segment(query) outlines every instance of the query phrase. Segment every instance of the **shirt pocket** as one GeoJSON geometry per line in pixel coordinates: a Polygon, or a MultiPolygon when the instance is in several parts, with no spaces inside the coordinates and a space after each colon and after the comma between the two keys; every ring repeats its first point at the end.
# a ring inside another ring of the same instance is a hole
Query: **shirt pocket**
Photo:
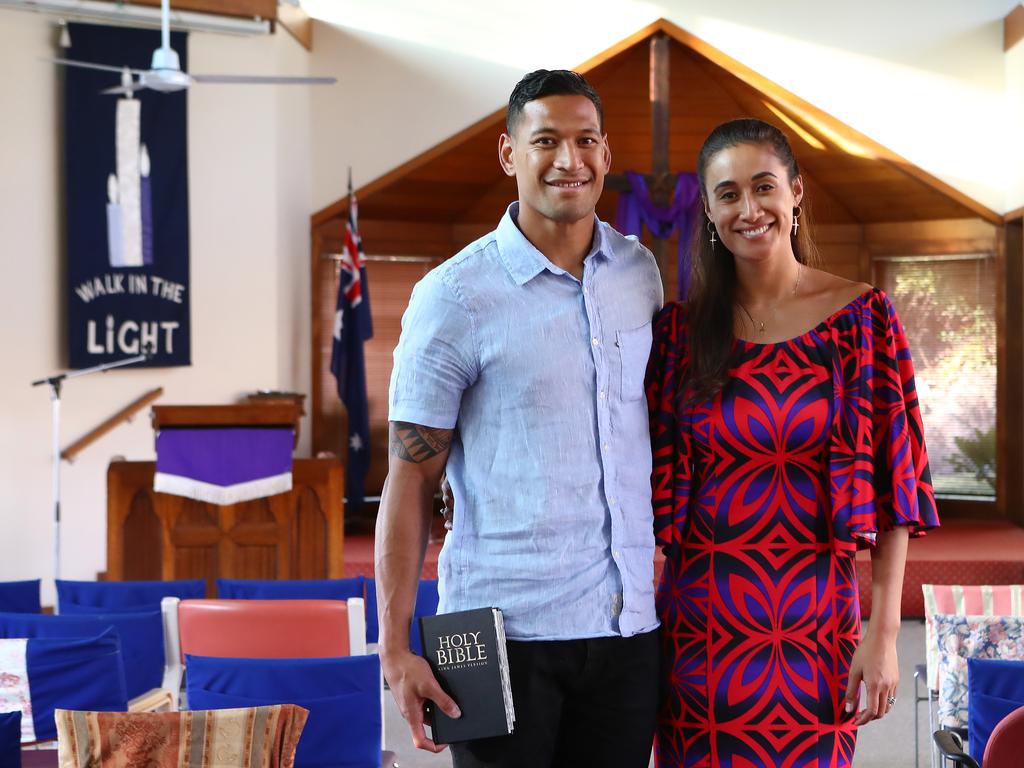
{"type": "Polygon", "coordinates": [[[652,341],[652,323],[648,322],[638,328],[617,331],[615,344],[618,350],[621,375],[621,384],[620,397],[622,401],[635,401],[644,397],[644,382],[652,341]]]}

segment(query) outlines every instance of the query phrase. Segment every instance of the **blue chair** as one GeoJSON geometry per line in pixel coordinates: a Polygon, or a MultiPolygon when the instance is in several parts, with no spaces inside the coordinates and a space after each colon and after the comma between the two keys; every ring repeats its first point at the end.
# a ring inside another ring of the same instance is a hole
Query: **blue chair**
{"type": "MultiPolygon", "coordinates": [[[[438,585],[438,580],[421,580],[418,586],[413,618],[411,623],[409,640],[410,650],[417,654],[422,656],[422,646],[419,629],[418,617],[436,614],[439,602],[438,585]]],[[[366,580],[367,643],[379,643],[379,628],[377,618],[377,607],[375,581],[371,578],[366,580]]]]}
{"type": "Polygon", "coordinates": [[[367,643],[379,643],[379,626],[378,622],[376,592],[375,580],[371,578],[364,578],[364,588],[367,628],[367,643]]]}
{"type": "Polygon", "coordinates": [[[37,614],[41,612],[40,593],[40,579],[22,581],[0,582],[0,612],[33,613],[37,614]]]}
{"type": "Polygon", "coordinates": [[[0,713],[0,765],[10,768],[21,768],[21,727],[22,715],[21,711],[0,713]]]}
{"type": "Polygon", "coordinates": [[[988,742],[996,725],[1013,711],[1024,705],[1024,661],[970,658],[968,662],[968,731],[969,753],[980,762],[988,742]]]}
{"type": "Polygon", "coordinates": [[[217,709],[280,703],[295,703],[310,711],[296,754],[295,768],[380,768],[383,726],[380,664],[377,655],[356,656],[326,659],[246,659],[194,656],[187,656],[187,698],[190,709],[217,709]]]}
{"type": "Polygon", "coordinates": [[[91,637],[99,635],[108,627],[113,627],[120,641],[124,667],[127,695],[131,699],[161,686],[164,663],[164,647],[161,611],[142,613],[82,614],[43,615],[0,613],[0,638],[91,637]]]}
{"type": "Polygon", "coordinates": [[[328,599],[345,600],[356,597],[364,598],[364,577],[359,576],[351,578],[335,579],[286,580],[216,579],[218,597],[224,599],[328,599]]]}
{"type": "Polygon", "coordinates": [[[8,691],[15,689],[13,697],[25,703],[22,707],[22,742],[54,740],[57,736],[54,713],[57,708],[99,711],[126,711],[128,702],[119,640],[114,630],[109,628],[96,637],[7,639],[0,640],[0,657],[5,659],[5,673],[8,691]]]}
{"type": "Polygon", "coordinates": [[[146,612],[160,609],[162,598],[170,596],[188,599],[205,597],[206,584],[204,579],[168,581],[114,581],[106,582],[55,580],[58,600],[58,612],[64,614],[132,612],[146,612]]]}
{"type": "Polygon", "coordinates": [[[422,656],[422,645],[418,619],[422,616],[436,615],[439,603],[438,580],[421,580],[417,592],[417,597],[412,624],[410,630],[410,649],[418,655],[422,656]]]}

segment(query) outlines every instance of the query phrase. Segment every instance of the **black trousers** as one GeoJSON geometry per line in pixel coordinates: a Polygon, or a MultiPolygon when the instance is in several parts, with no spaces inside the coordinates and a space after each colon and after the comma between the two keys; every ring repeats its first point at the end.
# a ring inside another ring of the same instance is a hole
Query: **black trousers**
{"type": "Polygon", "coordinates": [[[645,768],[649,765],[658,703],[660,653],[657,630],[630,638],[614,637],[562,641],[508,642],[510,676],[516,715],[515,730],[511,735],[451,745],[454,768],[623,768],[645,768]]]}

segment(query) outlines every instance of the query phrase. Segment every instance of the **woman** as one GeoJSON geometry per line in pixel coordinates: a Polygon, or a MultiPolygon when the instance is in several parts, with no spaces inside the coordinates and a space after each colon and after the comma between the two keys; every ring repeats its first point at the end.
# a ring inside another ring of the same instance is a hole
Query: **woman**
{"type": "Polygon", "coordinates": [[[689,301],[667,306],[658,317],[647,384],[652,423],[655,529],[667,557],[658,593],[667,684],[657,734],[658,766],[851,766],[857,727],[885,715],[894,704],[898,679],[896,643],[907,536],[938,525],[908,345],[895,310],[881,291],[812,268],[814,249],[807,235],[803,180],[786,137],[772,125],[749,119],[722,124],[707,138],[697,161],[707,225],[696,249],[689,301]],[[855,561],[858,547],[872,548],[872,621],[861,639],[855,561]]]}

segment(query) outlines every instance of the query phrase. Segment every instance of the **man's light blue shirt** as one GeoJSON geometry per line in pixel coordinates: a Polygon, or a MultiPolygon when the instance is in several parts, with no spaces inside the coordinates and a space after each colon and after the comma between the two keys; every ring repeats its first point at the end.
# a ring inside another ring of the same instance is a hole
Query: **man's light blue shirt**
{"type": "Polygon", "coordinates": [[[654,256],[632,237],[624,237],[595,217],[593,245],[584,262],[582,282],[553,264],[526,239],[515,224],[519,205],[513,202],[497,227],[425,276],[415,288],[403,321],[390,388],[390,420],[455,430],[446,471],[455,497],[454,522],[439,556],[440,613],[493,606],[503,611],[507,636],[518,640],[555,640],[636,634],[655,629],[650,439],[643,383],[651,345],[651,322],[664,297],[654,256]]]}

